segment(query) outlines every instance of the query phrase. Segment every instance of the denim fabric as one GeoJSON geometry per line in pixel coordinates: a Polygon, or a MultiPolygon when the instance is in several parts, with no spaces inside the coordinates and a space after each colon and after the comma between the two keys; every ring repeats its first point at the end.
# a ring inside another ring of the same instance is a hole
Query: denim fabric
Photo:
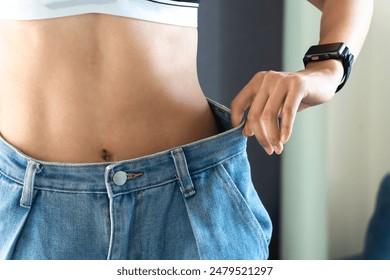
{"type": "Polygon", "coordinates": [[[53,163],[36,160],[22,153],[1,138],[0,143],[0,259],[267,259],[272,228],[270,220],[253,186],[246,151],[246,137],[242,136],[243,123],[238,128],[231,129],[229,110],[216,102],[208,100],[221,130],[219,134],[196,142],[144,157],[119,162],[86,164],[53,163]]]}

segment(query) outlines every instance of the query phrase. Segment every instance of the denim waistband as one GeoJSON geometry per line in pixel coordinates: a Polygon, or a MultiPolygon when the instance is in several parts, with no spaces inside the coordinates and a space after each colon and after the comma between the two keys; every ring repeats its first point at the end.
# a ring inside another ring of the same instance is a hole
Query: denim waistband
{"type": "Polygon", "coordinates": [[[218,164],[246,150],[247,138],[242,133],[243,122],[239,127],[231,128],[230,119],[230,109],[212,100],[207,99],[216,118],[218,124],[222,129],[222,133],[188,144],[157,153],[133,159],[108,163],[62,163],[41,161],[27,156],[0,137],[0,174],[22,185],[26,184],[26,179],[31,178],[28,173],[34,171],[34,188],[68,192],[107,192],[106,184],[113,185],[114,191],[116,186],[120,192],[125,191],[129,192],[148,187],[157,186],[178,179],[175,162],[175,153],[183,154],[189,174],[194,174],[218,164]],[[127,176],[125,182],[118,184],[118,177],[114,178],[120,171],[127,176]]]}

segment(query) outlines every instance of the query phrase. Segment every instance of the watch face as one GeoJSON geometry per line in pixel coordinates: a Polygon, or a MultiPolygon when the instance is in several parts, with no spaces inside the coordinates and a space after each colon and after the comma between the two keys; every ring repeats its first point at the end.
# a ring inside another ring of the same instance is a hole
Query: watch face
{"type": "Polygon", "coordinates": [[[341,54],[343,51],[345,47],[346,46],[342,43],[334,43],[330,44],[318,45],[310,47],[308,51],[307,50],[307,55],[318,55],[326,53],[334,53],[341,54]]]}
{"type": "Polygon", "coordinates": [[[329,59],[339,59],[344,57],[344,51],[347,49],[344,43],[334,43],[330,44],[326,44],[322,45],[311,46],[305,55],[303,60],[305,65],[310,62],[317,61],[321,61],[329,59]]]}

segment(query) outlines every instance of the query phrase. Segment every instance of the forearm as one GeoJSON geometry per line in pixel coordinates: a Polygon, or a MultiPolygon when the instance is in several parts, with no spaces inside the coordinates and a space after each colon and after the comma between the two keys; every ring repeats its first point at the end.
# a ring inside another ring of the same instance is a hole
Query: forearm
{"type": "MultiPolygon", "coordinates": [[[[236,97],[231,104],[232,112],[232,123],[235,127],[241,122],[245,111],[249,108],[246,123],[242,133],[247,137],[255,135],[258,141],[264,148],[269,155],[275,152],[279,154],[283,151],[283,146],[291,136],[293,125],[297,111],[326,102],[333,98],[338,87],[343,79],[344,69],[341,60],[330,59],[328,60],[311,62],[307,64],[306,68],[297,72],[286,72],[264,71],[258,72],[236,97]]],[[[368,32],[373,10],[373,0],[308,0],[322,11],[320,35],[319,44],[344,42],[355,57],[359,54],[368,32]]]]}
{"type": "MultiPolygon", "coordinates": [[[[373,0],[308,0],[314,5],[322,11],[319,44],[323,44],[340,42],[344,42],[349,48],[355,59],[359,54],[369,29],[373,11],[373,0]]],[[[335,91],[343,76],[344,70],[340,61],[334,60],[328,60],[324,61],[309,63],[304,71],[308,74],[321,75],[327,82],[321,83],[321,87],[327,91],[335,91]]],[[[326,95],[319,95],[314,93],[308,95],[303,101],[311,105],[324,102],[329,99],[326,95]]]]}
{"type": "Polygon", "coordinates": [[[320,38],[320,44],[339,42],[344,42],[349,48],[356,58],[360,52],[368,32],[372,16],[374,0],[308,0],[314,5],[322,11],[320,38]]]}

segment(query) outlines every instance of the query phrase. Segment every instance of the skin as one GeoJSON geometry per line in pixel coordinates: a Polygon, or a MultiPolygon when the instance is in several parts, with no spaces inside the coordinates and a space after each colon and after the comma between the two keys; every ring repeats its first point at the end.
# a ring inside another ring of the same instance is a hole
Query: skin
{"type": "MultiPolygon", "coordinates": [[[[331,100],[343,76],[343,68],[341,62],[337,60],[330,60],[326,61],[308,63],[307,68],[297,72],[284,72],[266,71],[256,73],[250,81],[237,95],[231,103],[233,126],[237,126],[242,119],[245,111],[249,108],[247,119],[243,132],[246,137],[254,136],[270,156],[274,153],[281,154],[284,146],[291,136],[294,122],[297,112],[302,110],[331,100]]],[[[344,42],[356,58],[361,49],[369,28],[373,10],[373,0],[311,0],[312,4],[322,11],[320,38],[319,44],[339,42],[344,42]]]]}
{"type": "Polygon", "coordinates": [[[134,158],[154,153],[192,142],[218,133],[213,115],[200,87],[196,67],[197,41],[197,29],[170,25],[102,14],[85,14],[76,16],[34,21],[0,21],[0,132],[5,139],[25,153],[35,158],[46,161],[78,163],[117,161],[134,158]]]}
{"type": "MultiPolygon", "coordinates": [[[[88,14],[68,17],[35,21],[15,21],[5,20],[0,22],[0,132],[5,139],[25,153],[40,160],[79,163],[116,161],[143,156],[195,141],[218,133],[215,121],[199,84],[196,65],[197,43],[197,29],[156,23],[121,17],[98,14],[88,14]]],[[[239,124],[246,109],[250,109],[243,135],[255,136],[268,153],[280,153],[290,136],[297,111],[331,100],[343,73],[341,63],[336,60],[309,64],[306,69],[295,73],[273,72],[258,72],[232,102],[232,126],[239,124]],[[279,125],[278,116],[284,120],[279,125]]],[[[344,41],[356,56],[359,52],[368,29],[372,11],[372,0],[328,0],[311,2],[323,11],[320,43],[344,41]]]]}

